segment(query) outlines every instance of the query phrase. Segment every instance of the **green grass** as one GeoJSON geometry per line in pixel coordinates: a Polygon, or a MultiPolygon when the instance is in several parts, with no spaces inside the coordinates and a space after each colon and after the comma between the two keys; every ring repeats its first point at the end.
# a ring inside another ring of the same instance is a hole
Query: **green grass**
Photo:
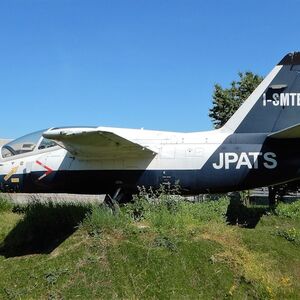
{"type": "Polygon", "coordinates": [[[0,197],[0,212],[2,212],[11,211],[13,208],[13,204],[5,199],[1,198],[1,194],[0,197]]]}
{"type": "Polygon", "coordinates": [[[290,204],[281,204],[273,211],[269,211],[264,207],[242,207],[238,204],[230,203],[227,198],[199,203],[178,202],[175,197],[160,197],[156,203],[150,203],[141,196],[135,203],[123,206],[118,214],[114,214],[105,207],[79,204],[36,204],[25,207],[14,207],[6,203],[0,205],[0,232],[0,299],[110,299],[114,298],[141,299],[299,299],[300,291],[300,245],[299,241],[300,225],[300,201],[290,204]]]}

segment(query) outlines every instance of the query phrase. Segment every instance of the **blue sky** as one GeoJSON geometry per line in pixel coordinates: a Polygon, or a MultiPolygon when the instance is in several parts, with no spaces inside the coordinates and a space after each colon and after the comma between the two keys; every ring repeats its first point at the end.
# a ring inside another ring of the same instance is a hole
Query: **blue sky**
{"type": "Polygon", "coordinates": [[[286,53],[300,49],[300,21],[297,14],[300,10],[300,1],[292,0],[287,1],[231,0],[223,1],[175,0],[4,0],[0,2],[0,104],[1,116],[0,137],[13,138],[42,128],[73,125],[91,125],[125,127],[175,131],[196,131],[212,129],[212,125],[207,113],[211,106],[213,85],[219,83],[226,86],[237,77],[237,72],[249,70],[265,76],[286,53]]]}

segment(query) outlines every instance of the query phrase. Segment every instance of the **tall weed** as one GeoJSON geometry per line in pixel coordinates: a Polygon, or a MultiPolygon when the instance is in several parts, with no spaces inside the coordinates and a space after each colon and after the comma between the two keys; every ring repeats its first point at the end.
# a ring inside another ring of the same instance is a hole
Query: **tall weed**
{"type": "Polygon", "coordinates": [[[106,231],[110,232],[114,230],[122,230],[130,226],[130,219],[127,214],[120,210],[118,214],[113,214],[107,207],[103,206],[94,206],[92,210],[87,214],[81,225],[88,233],[91,236],[95,237],[99,237],[102,232],[106,231]]]}

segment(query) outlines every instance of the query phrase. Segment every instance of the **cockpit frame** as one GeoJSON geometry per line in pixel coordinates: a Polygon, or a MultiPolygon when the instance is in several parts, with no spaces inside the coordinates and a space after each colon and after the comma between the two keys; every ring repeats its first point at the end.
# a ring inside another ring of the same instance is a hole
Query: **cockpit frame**
{"type": "Polygon", "coordinates": [[[11,141],[5,144],[0,147],[0,161],[8,161],[17,159],[37,154],[55,150],[61,148],[55,142],[47,139],[41,135],[48,129],[37,131],[27,135],[21,137],[11,141]],[[6,151],[7,155],[5,156],[2,154],[6,151]]]}

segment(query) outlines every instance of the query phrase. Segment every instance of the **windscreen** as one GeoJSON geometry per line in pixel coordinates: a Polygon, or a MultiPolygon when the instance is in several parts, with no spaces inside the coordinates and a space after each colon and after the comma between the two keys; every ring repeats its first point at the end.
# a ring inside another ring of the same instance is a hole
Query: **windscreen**
{"type": "Polygon", "coordinates": [[[4,158],[8,157],[22,154],[26,153],[31,152],[34,150],[42,135],[46,130],[41,130],[24,136],[10,142],[2,147],[2,157],[4,158]]]}

